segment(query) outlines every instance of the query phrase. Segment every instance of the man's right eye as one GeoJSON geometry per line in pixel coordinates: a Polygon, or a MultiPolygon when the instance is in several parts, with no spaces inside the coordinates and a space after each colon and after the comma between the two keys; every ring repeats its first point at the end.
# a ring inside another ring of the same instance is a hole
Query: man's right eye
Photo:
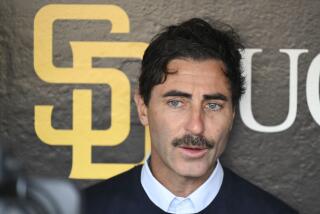
{"type": "Polygon", "coordinates": [[[182,105],[182,101],[176,100],[169,100],[167,103],[170,107],[177,108],[181,107],[182,105]]]}

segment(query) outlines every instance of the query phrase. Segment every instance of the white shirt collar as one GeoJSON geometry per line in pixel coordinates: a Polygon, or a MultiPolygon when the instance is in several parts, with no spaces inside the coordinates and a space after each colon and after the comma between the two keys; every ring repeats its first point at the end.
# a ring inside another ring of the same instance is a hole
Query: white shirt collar
{"type": "Polygon", "coordinates": [[[145,192],[153,203],[164,211],[172,213],[196,213],[201,211],[207,207],[214,199],[218,193],[222,184],[224,174],[223,169],[218,159],[217,164],[214,170],[210,176],[205,182],[186,198],[178,197],[173,194],[156,179],[151,172],[148,163],[147,159],[142,168],[141,175],[141,183],[145,192]]]}

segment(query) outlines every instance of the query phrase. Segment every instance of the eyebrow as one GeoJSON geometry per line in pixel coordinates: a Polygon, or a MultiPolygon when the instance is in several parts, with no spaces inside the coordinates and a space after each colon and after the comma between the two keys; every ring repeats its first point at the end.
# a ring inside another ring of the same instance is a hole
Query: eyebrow
{"type": "MultiPolygon", "coordinates": [[[[167,97],[171,96],[178,97],[192,98],[192,95],[188,93],[176,90],[172,90],[167,92],[161,97],[167,97]]],[[[207,94],[203,95],[204,100],[221,100],[226,101],[228,100],[226,96],[220,93],[214,93],[212,94],[207,94]]]]}
{"type": "Polygon", "coordinates": [[[215,94],[203,95],[205,101],[206,100],[221,100],[226,101],[228,100],[226,96],[220,93],[213,93],[215,94]]]}
{"type": "Polygon", "coordinates": [[[167,92],[162,96],[165,97],[173,96],[180,97],[191,98],[192,96],[191,94],[184,92],[176,90],[172,90],[167,92]]]}

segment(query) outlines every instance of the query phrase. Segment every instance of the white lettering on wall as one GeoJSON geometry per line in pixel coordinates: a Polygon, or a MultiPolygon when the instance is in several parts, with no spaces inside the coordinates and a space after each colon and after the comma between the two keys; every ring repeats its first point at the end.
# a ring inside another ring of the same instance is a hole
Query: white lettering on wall
{"type": "Polygon", "coordinates": [[[320,125],[320,96],[319,92],[320,80],[320,55],[319,53],[312,61],[308,71],[306,83],[306,96],[309,109],[312,116],[318,125],[320,125]]]}
{"type": "MultiPolygon", "coordinates": [[[[289,110],[285,121],[280,124],[272,126],[268,126],[258,123],[255,119],[253,115],[252,108],[252,104],[251,100],[252,96],[252,58],[255,53],[261,53],[263,49],[244,49],[246,50],[242,53],[243,57],[243,64],[244,74],[246,78],[246,92],[242,98],[240,102],[240,113],[242,120],[246,126],[253,130],[260,132],[272,133],[273,132],[280,132],[285,130],[289,128],[293,123],[296,117],[297,109],[297,100],[298,66],[298,60],[299,56],[303,53],[307,53],[309,51],[305,49],[280,49],[280,52],[285,53],[289,56],[290,64],[290,72],[289,95],[289,110]]],[[[312,103],[314,106],[319,105],[319,101],[318,103],[312,103]]],[[[315,71],[312,77],[318,75],[315,71]]],[[[314,87],[309,90],[314,90],[314,87]]],[[[320,62],[314,64],[319,64],[320,62]]],[[[319,67],[315,65],[314,67],[319,67]]],[[[320,118],[318,117],[318,118],[320,122],[320,118]]],[[[312,70],[316,70],[315,68],[312,70]]]]}

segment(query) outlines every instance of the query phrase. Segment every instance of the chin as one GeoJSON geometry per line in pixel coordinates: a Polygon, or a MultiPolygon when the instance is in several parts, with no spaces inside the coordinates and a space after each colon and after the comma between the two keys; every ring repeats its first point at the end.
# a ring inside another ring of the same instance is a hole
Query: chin
{"type": "Polygon", "coordinates": [[[207,176],[211,171],[212,167],[208,164],[203,164],[195,163],[197,164],[191,163],[186,163],[184,164],[180,164],[176,171],[178,174],[184,177],[201,178],[199,177],[207,176]]]}

